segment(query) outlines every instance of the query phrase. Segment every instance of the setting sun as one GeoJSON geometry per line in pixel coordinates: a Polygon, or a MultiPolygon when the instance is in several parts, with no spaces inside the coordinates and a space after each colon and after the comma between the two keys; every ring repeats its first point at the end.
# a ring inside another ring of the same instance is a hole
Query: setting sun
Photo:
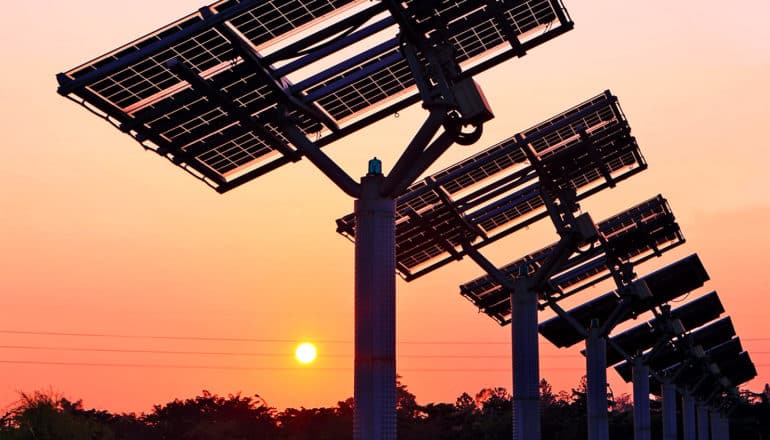
{"type": "Polygon", "coordinates": [[[315,346],[311,343],[304,342],[298,345],[295,351],[295,356],[298,361],[303,364],[308,364],[312,362],[316,359],[317,351],[315,346]]]}

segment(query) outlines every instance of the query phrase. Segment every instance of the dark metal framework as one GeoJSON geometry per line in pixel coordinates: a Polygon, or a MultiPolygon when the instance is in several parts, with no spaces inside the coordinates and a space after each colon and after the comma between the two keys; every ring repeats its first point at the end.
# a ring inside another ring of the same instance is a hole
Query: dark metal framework
{"type": "MultiPolygon", "coordinates": [[[[660,323],[658,318],[656,318],[620,333],[611,338],[613,343],[608,350],[606,363],[607,367],[617,364],[625,360],[623,354],[613,348],[618,347],[626,353],[634,353],[643,352],[652,347],[660,340],[667,336],[662,334],[665,326],[660,323]]],[[[725,311],[716,292],[711,292],[675,309],[671,310],[669,318],[673,320],[679,320],[685,330],[690,331],[698,328],[716,319],[725,311]]]]}
{"type": "Polygon", "coordinates": [[[712,292],[674,310],[666,311],[652,320],[613,337],[609,341],[614,353],[612,357],[607,357],[608,365],[618,363],[613,367],[626,382],[632,381],[634,365],[640,361],[650,369],[650,391],[660,396],[665,384],[672,384],[685,395],[722,412],[728,413],[737,395],[737,386],[757,376],[756,369],[749,356],[743,349],[730,318],[716,319],[724,310],[716,295],[712,292]],[[677,326],[682,333],[665,330],[677,326]]]}
{"type": "Polygon", "coordinates": [[[301,144],[311,141],[319,148],[415,103],[449,99],[445,89],[510,58],[524,55],[526,51],[571,29],[573,24],[559,0],[405,2],[350,0],[221,0],[150,34],[83,65],[58,75],[59,93],[83,105],[137,140],[144,148],[157,152],[222,193],[308,154],[301,144]],[[444,59],[435,56],[435,48],[447,44],[450,55],[444,59]],[[447,79],[440,73],[443,69],[455,70],[447,79]]]}
{"type": "MultiPolygon", "coordinates": [[[[402,277],[410,281],[467,255],[464,243],[479,249],[535,222],[549,216],[548,200],[566,191],[574,193],[575,203],[646,169],[647,165],[615,96],[606,91],[536,126],[515,135],[473,156],[415,183],[397,199],[396,218],[397,268],[402,277]]],[[[351,214],[337,220],[337,231],[351,239],[355,237],[355,225],[351,214]]]]}
{"type": "Polygon", "coordinates": [[[607,293],[572,309],[565,313],[570,317],[557,316],[540,324],[539,329],[540,334],[558,347],[569,347],[583,340],[585,335],[578,332],[572,323],[577,322],[580,328],[587,329],[590,325],[591,320],[596,319],[604,325],[612,315],[616,315],[612,321],[618,323],[643,313],[688,293],[702,286],[709,278],[698,256],[694,254],[689,256],[643,277],[634,282],[641,283],[647,286],[650,296],[646,298],[629,297],[619,290],[607,293]],[[624,307],[619,310],[622,301],[627,301],[624,307]]]}
{"type": "MultiPolygon", "coordinates": [[[[304,156],[355,201],[356,250],[354,396],[354,438],[391,440],[396,438],[395,299],[395,199],[453,143],[470,144],[480,139],[483,124],[494,116],[472,76],[572,29],[572,24],[559,0],[434,1],[296,0],[221,0],[183,19],[93,61],[57,76],[60,94],[71,98],[222,193],[304,156]],[[319,148],[420,100],[429,114],[388,175],[382,175],[381,163],[373,159],[368,175],[358,183],[319,148]]],[[[568,171],[554,167],[573,164],[552,159],[554,169],[538,169],[540,176],[568,171]]],[[[596,171],[613,184],[611,172],[599,157],[596,171]]],[[[584,155],[600,155],[590,140],[581,140],[584,155]]],[[[533,164],[539,163],[539,155],[529,151],[533,164]]],[[[568,175],[567,179],[588,179],[581,175],[568,175]]]]}
{"type": "MultiPolygon", "coordinates": [[[[540,308],[546,308],[549,299],[554,302],[570,296],[613,276],[612,271],[626,271],[626,277],[631,279],[632,272],[628,273],[629,268],[642,263],[684,243],[684,237],[665,198],[659,195],[623,212],[598,223],[597,228],[600,238],[590,247],[572,255],[548,281],[547,288],[541,293],[540,308]]],[[[483,312],[502,325],[510,323],[510,302],[503,286],[488,274],[460,286],[461,293],[483,312]]],[[[508,277],[515,278],[531,274],[554,249],[555,243],[499,268],[508,277]]]]}

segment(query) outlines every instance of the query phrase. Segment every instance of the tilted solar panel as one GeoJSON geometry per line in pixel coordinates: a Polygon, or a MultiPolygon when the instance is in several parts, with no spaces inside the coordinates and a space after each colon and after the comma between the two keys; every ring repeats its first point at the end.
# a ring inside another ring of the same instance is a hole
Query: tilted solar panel
{"type": "MultiPolygon", "coordinates": [[[[568,296],[568,289],[578,283],[607,271],[607,257],[621,261],[626,261],[646,250],[662,252],[661,248],[669,248],[669,242],[679,243],[684,240],[672,213],[665,199],[660,195],[597,224],[597,229],[606,241],[571,259],[552,279],[552,285],[559,290],[558,297],[568,296]]],[[[472,296],[471,300],[481,308],[487,308],[507,299],[507,295],[493,278],[487,274],[460,287],[463,293],[472,296]]],[[[525,260],[534,263],[541,261],[551,252],[555,245],[553,244],[501,268],[502,272],[513,277],[522,276],[518,269],[525,260]]]]}
{"type": "MultiPolygon", "coordinates": [[[[399,28],[384,2],[355,0],[221,0],[96,59],[58,75],[59,92],[104,117],[148,148],[167,158],[224,192],[302,156],[279,126],[284,122],[297,125],[305,136],[322,146],[419,101],[413,73],[400,49],[399,28]]],[[[434,1],[435,10],[419,9],[419,21],[413,4],[403,12],[408,22],[424,34],[447,42],[452,48],[462,77],[469,77],[514,56],[522,56],[528,50],[573,28],[571,22],[559,0],[532,0],[521,2],[434,1]]],[[[427,64],[427,58],[418,52],[418,59],[427,64]]],[[[401,9],[405,4],[393,2],[401,9]]]]}
{"type": "MultiPolygon", "coordinates": [[[[571,295],[611,276],[608,267],[608,262],[625,262],[636,265],[683,243],[684,239],[667,201],[659,195],[623,212],[598,223],[597,228],[604,240],[585,250],[572,256],[550,280],[551,291],[543,292],[558,300],[571,295]]],[[[507,323],[510,312],[509,295],[491,276],[486,275],[460,286],[461,293],[480,309],[501,324],[507,323]]],[[[526,274],[531,273],[535,265],[546,258],[554,249],[555,243],[500,268],[503,273],[513,278],[524,275],[521,268],[526,267],[526,274]]]]}
{"type": "MultiPolygon", "coordinates": [[[[715,291],[709,293],[684,305],[672,310],[670,315],[672,320],[679,319],[687,332],[718,318],[725,311],[715,291]]],[[[666,336],[660,333],[656,318],[645,323],[625,331],[612,337],[613,342],[622,348],[624,352],[632,355],[638,352],[642,352],[654,346],[662,338],[666,336]]],[[[624,360],[624,356],[611,345],[607,346],[607,367],[611,366],[624,360]]]]}
{"type": "MultiPolygon", "coordinates": [[[[694,383],[702,376],[704,367],[713,362],[717,363],[721,363],[728,359],[732,359],[740,355],[743,350],[739,338],[736,337],[714,347],[705,352],[706,357],[700,360],[689,356],[687,364],[678,363],[659,372],[665,377],[673,378],[675,377],[679,379],[675,384],[685,387],[694,383]]],[[[660,384],[654,380],[651,383],[651,392],[659,396],[661,392],[660,384]]],[[[630,370],[623,374],[631,374],[630,370]]]]}
{"type": "MultiPolygon", "coordinates": [[[[735,335],[735,330],[732,324],[730,317],[725,317],[690,333],[690,340],[693,346],[700,346],[707,351],[724,343],[730,341],[735,335]]],[[[683,341],[680,343],[668,345],[656,353],[653,358],[647,359],[647,363],[653,371],[662,371],[668,369],[682,362],[689,357],[689,352],[681,351],[689,346],[690,342],[683,341]]],[[[631,363],[624,361],[614,367],[618,372],[627,382],[631,380],[631,363]]]]}
{"type": "Polygon", "coordinates": [[[732,388],[756,377],[756,370],[748,357],[748,354],[744,352],[733,358],[721,363],[716,363],[721,373],[717,375],[705,373],[702,374],[703,380],[699,381],[692,392],[694,397],[699,400],[707,402],[711,404],[714,398],[720,396],[732,388]],[[727,383],[722,383],[722,379],[727,379],[727,383]]]}
{"type": "Polygon", "coordinates": [[[732,340],[712,349],[707,352],[707,358],[700,362],[695,362],[685,366],[686,371],[678,375],[677,385],[688,388],[697,399],[706,401],[714,392],[725,391],[730,387],[735,387],[757,376],[755,367],[747,352],[736,351],[737,346],[732,340]],[[711,364],[715,364],[720,372],[716,373],[709,369],[711,364]],[[728,379],[728,384],[719,383],[721,378],[728,379]]]}
{"type": "MultiPolygon", "coordinates": [[[[630,302],[626,311],[619,319],[620,322],[642,313],[702,286],[709,278],[698,256],[693,254],[641,278],[638,281],[646,283],[653,297],[646,299],[637,299],[630,302]]],[[[605,321],[620,303],[622,298],[618,292],[610,292],[566,312],[587,329],[592,319],[597,319],[601,322],[605,321]]],[[[568,347],[584,339],[582,334],[578,333],[566,319],[557,316],[539,324],[539,333],[558,347],[568,347]]]]}
{"type": "MultiPolygon", "coordinates": [[[[591,195],[645,169],[646,165],[614,96],[605,92],[555,117],[412,185],[397,201],[396,220],[397,262],[399,272],[407,281],[421,276],[463,255],[462,242],[467,240],[476,247],[482,247],[547,216],[541,194],[541,184],[576,190],[579,200],[591,195]],[[539,177],[535,166],[528,160],[527,149],[532,151],[545,180],[539,177]]],[[[356,235],[353,214],[337,219],[337,232],[352,238],[356,235]]]]}

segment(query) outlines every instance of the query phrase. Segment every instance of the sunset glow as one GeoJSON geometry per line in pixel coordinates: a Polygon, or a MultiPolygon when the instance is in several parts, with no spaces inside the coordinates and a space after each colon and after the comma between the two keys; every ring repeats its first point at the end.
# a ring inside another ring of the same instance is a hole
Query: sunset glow
{"type": "Polygon", "coordinates": [[[295,351],[295,356],[298,362],[303,364],[307,364],[311,363],[316,360],[317,352],[316,347],[311,343],[304,342],[298,345],[295,351]]]}
{"type": "MultiPolygon", "coordinates": [[[[0,203],[0,408],[19,400],[18,392],[53,388],[74,401],[116,412],[144,412],[158,404],[202,392],[258,394],[276,408],[330,406],[353,395],[354,245],[336,232],[334,220],[353,211],[353,201],[306,159],[286,165],[222,195],[57,92],[56,74],[112,50],[204,6],[214,0],[136,0],[125,4],[93,0],[62,2],[8,2],[0,38],[4,78],[0,83],[0,126],[3,134],[0,203]],[[301,359],[296,343],[308,337],[317,347],[307,369],[301,359]]],[[[434,173],[609,88],[619,99],[649,169],[581,202],[580,209],[599,221],[661,193],[669,202],[687,243],[634,269],[641,277],[697,251],[711,280],[673,307],[716,290],[759,374],[742,386],[759,392],[770,379],[769,297],[770,205],[768,126],[770,119],[770,1],[748,0],[733,8],[722,2],[624,2],[604,0],[563,0],[575,24],[574,30],[476,77],[495,115],[475,145],[450,147],[429,172],[434,173]]],[[[397,279],[397,372],[421,404],[454,401],[465,391],[472,396],[484,387],[511,387],[511,327],[501,327],[460,295],[458,286],[483,274],[467,257],[412,282],[397,279]]],[[[415,104],[322,149],[356,180],[366,174],[369,159],[380,158],[387,174],[427,116],[425,108],[415,104]]],[[[560,350],[541,337],[541,374],[557,391],[575,388],[586,371],[583,344],[560,350]]],[[[559,239],[552,224],[542,220],[484,248],[484,255],[499,267],[559,239]]],[[[566,310],[614,289],[606,283],[585,290],[561,304],[566,310]]],[[[631,386],[610,369],[606,374],[615,395],[631,392],[631,386]]],[[[646,313],[616,331],[651,320],[646,313]]],[[[554,315],[544,309],[540,321],[554,315]]]]}

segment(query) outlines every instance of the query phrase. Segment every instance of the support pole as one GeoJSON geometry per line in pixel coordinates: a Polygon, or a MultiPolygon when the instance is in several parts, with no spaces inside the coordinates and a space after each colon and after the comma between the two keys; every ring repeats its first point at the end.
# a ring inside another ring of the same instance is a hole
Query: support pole
{"type": "Polygon", "coordinates": [[[721,420],[719,410],[712,408],[708,410],[710,419],[710,423],[711,435],[712,440],[723,440],[721,436],[721,431],[720,426],[721,420]]]}
{"type": "Polygon", "coordinates": [[[709,416],[707,408],[703,402],[697,402],[696,406],[697,412],[697,436],[698,440],[709,440],[709,416]]]}
{"type": "Polygon", "coordinates": [[[695,400],[689,392],[685,392],[682,397],[683,430],[683,440],[696,440],[696,419],[695,400]]]}
{"type": "Polygon", "coordinates": [[[513,373],[513,440],[540,440],[539,374],[538,319],[537,294],[528,278],[523,278],[516,282],[516,287],[511,293],[512,323],[511,321],[512,339],[513,373]]]}
{"type": "Polygon", "coordinates": [[[662,404],[663,434],[663,440],[677,440],[677,393],[675,385],[670,380],[666,380],[662,385],[662,394],[663,400],[662,404]]]}
{"type": "Polygon", "coordinates": [[[588,435],[588,440],[609,440],[609,431],[607,405],[606,341],[602,336],[598,320],[592,320],[586,341],[587,388],[588,435]]]}
{"type": "Polygon", "coordinates": [[[719,413],[720,426],[719,427],[720,432],[718,438],[721,440],[729,440],[730,436],[729,423],[729,416],[725,413],[719,413]]]}
{"type": "Polygon", "coordinates": [[[649,394],[650,390],[649,368],[643,361],[642,356],[637,356],[634,361],[633,368],[633,390],[634,412],[634,440],[651,440],[651,423],[649,394]]]}
{"type": "Polygon", "coordinates": [[[354,440],[396,440],[396,416],[395,315],[395,230],[394,221],[395,203],[393,199],[379,196],[384,177],[379,170],[371,171],[362,181],[362,195],[355,203],[356,238],[355,243],[355,345],[354,376],[354,440]]]}

